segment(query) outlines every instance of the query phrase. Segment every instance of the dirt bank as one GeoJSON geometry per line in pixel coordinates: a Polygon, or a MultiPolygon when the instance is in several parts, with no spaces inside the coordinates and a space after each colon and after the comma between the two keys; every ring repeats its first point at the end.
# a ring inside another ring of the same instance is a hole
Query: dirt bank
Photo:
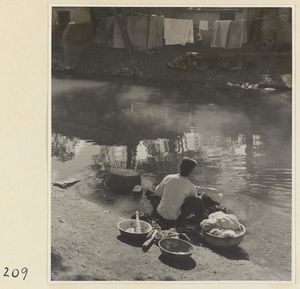
{"type": "Polygon", "coordinates": [[[140,83],[144,85],[161,85],[176,89],[188,96],[193,98],[193,92],[205,91],[209,92],[210,86],[221,90],[228,86],[228,82],[241,85],[245,83],[252,84],[260,84],[260,87],[270,86],[280,89],[286,89],[286,86],[279,74],[290,74],[292,71],[292,56],[291,49],[280,51],[269,50],[259,51],[249,45],[245,45],[242,49],[225,49],[211,48],[206,45],[193,45],[183,46],[180,45],[168,46],[149,52],[135,51],[129,55],[122,49],[114,49],[110,47],[95,45],[91,45],[84,47],[74,49],[70,49],[69,58],[70,67],[69,65],[66,70],[62,47],[54,48],[52,54],[52,73],[53,77],[103,80],[128,81],[131,83],[140,83]],[[193,61],[187,66],[182,66],[181,60],[179,67],[174,67],[174,59],[179,56],[184,55],[191,52],[198,54],[197,59],[196,66],[193,66],[193,61]],[[271,83],[262,83],[262,76],[267,76],[274,81],[271,83]]]}
{"type": "Polygon", "coordinates": [[[97,281],[199,281],[230,280],[286,280],[280,273],[256,265],[246,259],[241,245],[236,251],[224,253],[215,251],[205,246],[200,237],[192,240],[196,250],[191,259],[184,263],[174,263],[162,257],[158,246],[153,245],[147,253],[143,252],[141,247],[130,244],[122,239],[116,226],[120,218],[116,212],[107,210],[98,204],[89,201],[87,196],[98,189],[102,180],[94,175],[84,172],[85,178],[65,190],[52,185],[51,199],[52,203],[51,218],[51,261],[52,267],[51,280],[56,281],[74,281],[78,280],[97,281]]]}

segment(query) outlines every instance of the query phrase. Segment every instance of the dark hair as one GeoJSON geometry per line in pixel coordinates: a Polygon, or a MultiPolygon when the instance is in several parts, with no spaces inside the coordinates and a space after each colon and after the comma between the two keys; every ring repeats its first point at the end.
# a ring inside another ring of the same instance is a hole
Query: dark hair
{"type": "Polygon", "coordinates": [[[192,172],[196,165],[197,164],[195,160],[187,157],[185,157],[181,160],[180,167],[180,174],[185,177],[187,176],[192,172]]]}

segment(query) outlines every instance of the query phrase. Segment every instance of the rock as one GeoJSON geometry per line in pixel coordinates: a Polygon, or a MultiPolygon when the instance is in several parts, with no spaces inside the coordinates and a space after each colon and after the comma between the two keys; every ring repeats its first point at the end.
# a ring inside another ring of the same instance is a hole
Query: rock
{"type": "Polygon", "coordinates": [[[136,185],[133,189],[132,193],[133,192],[135,194],[141,194],[143,191],[143,187],[139,185],[136,185]]]}
{"type": "Polygon", "coordinates": [[[105,182],[105,184],[112,192],[117,193],[123,193],[132,192],[133,188],[137,185],[141,185],[141,178],[138,172],[128,169],[118,169],[110,171],[105,182]]]}

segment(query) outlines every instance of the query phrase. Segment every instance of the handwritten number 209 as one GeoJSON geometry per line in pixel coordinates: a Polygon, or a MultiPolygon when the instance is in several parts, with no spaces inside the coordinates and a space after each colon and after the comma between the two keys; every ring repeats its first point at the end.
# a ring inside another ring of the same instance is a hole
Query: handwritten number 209
{"type": "MultiPolygon", "coordinates": [[[[24,274],[23,280],[25,280],[26,277],[28,273],[28,269],[29,268],[25,267],[21,269],[21,273],[24,274]]],[[[11,276],[14,278],[18,277],[19,275],[19,271],[18,269],[14,269],[12,272],[11,276]]],[[[5,267],[5,272],[3,276],[5,277],[9,277],[8,273],[9,269],[8,267],[5,267]]]]}

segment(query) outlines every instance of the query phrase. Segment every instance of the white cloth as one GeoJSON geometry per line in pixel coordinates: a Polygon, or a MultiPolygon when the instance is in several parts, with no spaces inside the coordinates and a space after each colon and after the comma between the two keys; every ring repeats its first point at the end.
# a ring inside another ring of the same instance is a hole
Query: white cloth
{"type": "Polygon", "coordinates": [[[181,213],[181,207],[186,199],[189,197],[197,196],[196,188],[187,178],[182,176],[179,174],[173,174],[165,177],[160,184],[156,187],[155,194],[161,197],[161,201],[157,208],[158,213],[164,218],[168,220],[176,220],[181,213]]]}
{"type": "Polygon", "coordinates": [[[194,43],[193,21],[194,20],[192,20],[166,18],[165,17],[164,28],[164,33],[165,45],[174,45],[179,44],[184,45],[187,43],[194,43]]]}
{"type": "Polygon", "coordinates": [[[237,230],[240,226],[240,224],[236,216],[232,214],[226,214],[221,211],[217,211],[219,212],[212,213],[210,214],[208,219],[203,220],[200,224],[203,230],[208,231],[209,231],[214,228],[220,229],[231,230],[237,230]]]}
{"type": "Polygon", "coordinates": [[[152,15],[150,19],[150,23],[148,41],[148,48],[149,50],[160,47],[163,47],[164,43],[163,44],[164,26],[164,16],[160,16],[152,15]]]}
{"type": "Polygon", "coordinates": [[[209,31],[208,30],[208,21],[206,20],[199,20],[199,30],[209,31]]]}
{"type": "Polygon", "coordinates": [[[211,41],[211,47],[226,48],[241,48],[243,44],[247,43],[248,39],[248,30],[247,21],[243,20],[234,21],[228,20],[216,20],[215,23],[211,41]]]}
{"type": "Polygon", "coordinates": [[[228,32],[227,43],[226,48],[241,48],[243,44],[245,44],[247,41],[247,26],[245,21],[243,20],[240,20],[236,21],[232,21],[228,32]]]}
{"type": "Polygon", "coordinates": [[[230,26],[232,21],[230,20],[216,20],[215,23],[211,41],[211,47],[213,47],[226,48],[227,44],[227,39],[230,26]]]}

